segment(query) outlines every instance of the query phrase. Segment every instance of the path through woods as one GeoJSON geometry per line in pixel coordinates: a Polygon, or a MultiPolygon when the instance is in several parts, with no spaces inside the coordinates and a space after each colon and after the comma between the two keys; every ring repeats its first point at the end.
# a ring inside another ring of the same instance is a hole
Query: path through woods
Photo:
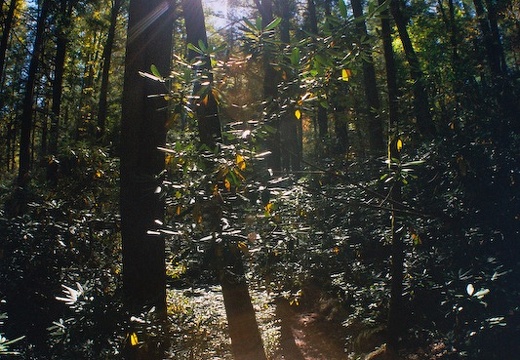
{"type": "Polygon", "coordinates": [[[280,330],[281,334],[280,343],[280,353],[276,356],[275,360],[328,360],[345,359],[346,355],[343,349],[342,330],[337,328],[341,324],[336,324],[324,321],[318,313],[314,312],[297,312],[292,309],[288,301],[282,300],[276,301],[276,314],[280,321],[280,330]]]}

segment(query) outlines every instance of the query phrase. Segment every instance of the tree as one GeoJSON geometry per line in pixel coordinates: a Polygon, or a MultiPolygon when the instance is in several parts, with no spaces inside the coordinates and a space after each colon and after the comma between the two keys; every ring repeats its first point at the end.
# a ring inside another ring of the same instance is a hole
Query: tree
{"type": "Polygon", "coordinates": [[[365,21],[363,18],[363,10],[361,0],[350,0],[354,17],[356,20],[356,28],[358,35],[359,45],[363,53],[362,60],[363,79],[365,94],[367,105],[369,141],[370,151],[377,156],[383,155],[385,152],[383,129],[380,113],[380,102],[377,87],[376,76],[372,53],[370,46],[365,43],[368,38],[368,33],[365,21]]]}
{"type": "Polygon", "coordinates": [[[69,26],[70,26],[72,11],[76,1],[61,0],[57,16],[56,35],[56,52],[54,62],[54,76],[52,94],[52,100],[51,119],[49,143],[48,149],[50,157],[48,162],[47,175],[52,184],[56,185],[57,177],[57,162],[56,158],[58,153],[58,145],[59,129],[63,88],[63,82],[67,50],[69,26]]]}
{"type": "MultiPolygon", "coordinates": [[[[262,54],[263,82],[263,99],[268,110],[267,111],[268,114],[274,114],[268,121],[277,131],[270,135],[265,144],[271,153],[269,160],[269,166],[273,171],[277,172],[281,171],[282,166],[281,161],[280,134],[278,128],[277,110],[277,105],[275,101],[278,95],[278,91],[279,75],[273,65],[275,49],[273,43],[270,41],[272,37],[272,31],[265,31],[264,46],[262,54]]],[[[261,15],[261,24],[263,29],[266,29],[268,25],[274,21],[273,8],[273,0],[255,0],[256,6],[261,15]]]]}
{"type": "Polygon", "coordinates": [[[34,38],[34,43],[25,86],[21,117],[20,121],[21,125],[20,144],[20,154],[17,184],[20,188],[25,189],[28,184],[29,178],[29,173],[31,165],[31,135],[33,124],[33,111],[34,93],[41,52],[43,47],[45,26],[50,7],[50,0],[43,0],[39,11],[34,38]]]}
{"type": "MultiPolygon", "coordinates": [[[[9,6],[4,22],[2,31],[2,35],[0,45],[0,83],[3,78],[3,74],[5,63],[5,59],[8,46],[8,42],[14,18],[14,14],[17,4],[17,0],[11,0],[9,6]]],[[[0,109],[1,107],[1,98],[0,100],[0,109]]],[[[3,9],[3,2],[2,4],[2,11],[3,9]]]]}
{"type": "MultiPolygon", "coordinates": [[[[259,359],[266,359],[261,337],[256,320],[254,310],[249,293],[240,251],[234,242],[230,239],[224,239],[218,243],[215,238],[212,250],[218,280],[221,285],[234,358],[238,360],[259,359]]],[[[200,141],[207,149],[214,150],[217,141],[222,140],[218,107],[212,88],[213,84],[213,76],[211,72],[211,60],[208,55],[201,55],[192,49],[188,50],[188,60],[195,64],[194,69],[196,76],[203,77],[207,84],[204,88],[197,78],[193,91],[195,96],[199,96],[200,100],[195,102],[200,141]]],[[[208,42],[201,0],[183,0],[182,4],[186,28],[186,39],[188,44],[208,49],[208,42]]],[[[208,201],[212,204],[206,207],[206,215],[209,219],[209,231],[214,234],[223,232],[220,224],[222,210],[217,196],[208,201]]]]}
{"type": "MultiPolygon", "coordinates": [[[[397,353],[399,339],[402,333],[403,311],[403,299],[402,299],[403,287],[404,251],[403,244],[402,233],[397,222],[397,211],[395,211],[396,204],[401,203],[401,183],[396,173],[395,178],[390,191],[390,199],[392,202],[391,222],[390,227],[391,249],[391,268],[390,270],[391,278],[390,302],[389,306],[387,330],[387,342],[388,350],[393,353],[397,353]]],[[[393,164],[389,171],[397,172],[395,166],[400,160],[400,153],[398,123],[399,110],[398,112],[398,96],[397,71],[394,56],[390,23],[388,9],[381,12],[381,32],[385,62],[388,105],[388,146],[389,150],[388,157],[389,164],[393,164]]],[[[381,0],[379,2],[381,6],[385,2],[381,0]]]]}
{"type": "MultiPolygon", "coordinates": [[[[328,114],[327,109],[320,104],[317,108],[316,120],[318,129],[318,138],[322,141],[327,137],[328,133],[328,114]]],[[[309,26],[309,30],[313,37],[318,37],[318,21],[316,11],[316,5],[314,0],[307,0],[307,19],[309,26]]]]}
{"type": "Polygon", "coordinates": [[[98,142],[103,142],[103,138],[105,134],[108,109],[108,97],[109,79],[112,56],[112,51],[114,46],[114,42],[116,30],[117,20],[119,14],[124,0],[113,0],[110,15],[110,20],[107,38],[104,45],[102,57],[103,61],[101,82],[99,99],[96,135],[98,142]]]}
{"type": "Polygon", "coordinates": [[[168,105],[163,97],[149,97],[165,92],[161,84],[140,76],[139,71],[149,71],[153,65],[162,73],[169,74],[172,49],[173,3],[160,0],[131,0],[129,8],[128,32],[126,49],[121,128],[120,185],[121,230],[123,251],[123,283],[126,307],[133,313],[139,312],[145,307],[155,307],[159,313],[164,313],[166,309],[165,245],[162,237],[149,234],[149,230],[155,227],[155,221],[163,219],[163,205],[156,191],[161,182],[160,174],[164,167],[164,156],[156,147],[165,145],[167,112],[158,110],[168,105]]]}
{"type": "MultiPolygon", "coordinates": [[[[291,64],[289,59],[284,59],[283,65],[285,65],[283,79],[284,89],[286,89],[285,98],[280,100],[282,110],[278,120],[278,128],[281,153],[280,151],[281,170],[288,172],[293,171],[297,173],[300,171],[302,154],[302,122],[295,116],[295,107],[291,103],[291,97],[298,93],[299,88],[295,88],[298,84],[295,74],[298,69],[298,63],[291,64]]],[[[285,49],[291,49],[290,24],[291,17],[293,12],[290,0],[282,0],[277,3],[281,14],[280,31],[280,38],[281,46],[285,49]]]]}
{"type": "Polygon", "coordinates": [[[399,36],[403,45],[405,56],[408,62],[410,71],[410,75],[413,81],[414,105],[415,116],[417,121],[417,127],[419,131],[424,137],[429,138],[435,134],[435,129],[432,117],[430,111],[429,97],[427,91],[424,75],[417,55],[415,51],[407,29],[407,21],[401,8],[403,5],[401,0],[390,0],[390,11],[395,21],[399,36]]]}

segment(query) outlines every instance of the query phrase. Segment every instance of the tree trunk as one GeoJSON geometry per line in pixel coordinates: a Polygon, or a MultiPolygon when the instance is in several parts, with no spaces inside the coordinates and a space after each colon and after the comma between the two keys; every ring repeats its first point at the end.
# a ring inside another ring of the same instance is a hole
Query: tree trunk
{"type": "MultiPolygon", "coordinates": [[[[328,134],[328,114],[327,109],[320,105],[318,105],[316,117],[317,126],[318,130],[318,135],[319,143],[322,143],[326,138],[328,134]]],[[[314,0],[307,0],[307,6],[308,18],[309,30],[313,35],[317,37],[319,32],[318,27],[318,23],[316,11],[316,5],[314,0]]]]}
{"type": "Polygon", "coordinates": [[[112,4],[108,33],[102,56],[103,62],[101,84],[100,89],[96,135],[98,143],[103,143],[103,139],[105,135],[107,114],[108,113],[107,104],[109,81],[110,68],[116,28],[118,16],[123,2],[123,0],[114,0],[112,4]]]}
{"type": "MultiPolygon", "coordinates": [[[[370,153],[376,156],[381,156],[385,154],[385,149],[383,131],[382,120],[380,116],[380,102],[377,87],[376,76],[371,49],[360,42],[360,45],[365,55],[362,62],[365,96],[367,103],[368,126],[370,153]]],[[[366,24],[363,18],[363,10],[361,0],[350,0],[354,17],[356,20],[356,28],[359,40],[364,38],[368,38],[368,33],[366,24]]]]}
{"type": "Polygon", "coordinates": [[[163,237],[150,234],[149,230],[156,227],[155,221],[163,219],[164,213],[163,204],[155,190],[160,184],[159,174],[165,167],[164,155],[156,147],[165,145],[167,112],[157,110],[167,105],[166,100],[159,97],[148,97],[164,92],[162,84],[139,76],[139,71],[149,71],[151,65],[155,65],[162,74],[169,74],[172,51],[173,3],[160,0],[131,0],[129,8],[128,32],[126,49],[121,128],[120,200],[123,255],[123,277],[124,299],[127,309],[133,313],[138,313],[144,308],[155,307],[159,314],[166,312],[166,305],[165,243],[163,237]]]}
{"type": "MultiPolygon", "coordinates": [[[[261,360],[266,359],[261,337],[256,320],[255,315],[244,274],[245,274],[239,248],[231,239],[217,243],[215,241],[213,250],[218,280],[221,283],[233,355],[236,360],[261,360]]],[[[211,74],[209,80],[209,91],[203,91],[207,98],[203,98],[198,102],[196,111],[199,124],[199,134],[201,143],[210,149],[214,149],[215,142],[221,139],[220,119],[218,113],[218,107],[211,89],[213,83],[211,74]]],[[[201,0],[184,0],[182,4],[186,27],[187,42],[196,45],[201,41],[208,46],[204,17],[201,0]]],[[[208,207],[206,216],[210,219],[209,230],[213,233],[221,233],[220,220],[222,216],[221,204],[217,200],[212,206],[208,207]]],[[[194,69],[197,74],[211,73],[211,63],[209,58],[202,58],[203,65],[194,69]]],[[[188,53],[188,60],[192,61],[199,55],[191,49],[188,53]]],[[[194,95],[202,90],[198,80],[194,87],[194,95]]]]}
{"type": "MultiPolygon", "coordinates": [[[[6,17],[4,23],[3,31],[1,40],[0,45],[0,82],[2,82],[5,63],[6,54],[7,52],[8,42],[10,35],[11,30],[14,17],[14,13],[17,5],[17,0],[11,0],[6,17]]],[[[0,104],[1,106],[1,101],[0,104]]]]}
{"type": "Polygon", "coordinates": [[[20,142],[19,167],[17,183],[20,188],[25,189],[29,180],[29,173],[31,165],[31,135],[33,124],[33,111],[34,93],[40,58],[44,40],[45,24],[49,9],[50,4],[49,0],[43,0],[38,18],[31,58],[29,65],[24,97],[22,105],[20,142]]]}
{"type": "Polygon", "coordinates": [[[390,5],[390,10],[395,21],[396,25],[410,69],[410,74],[413,81],[414,103],[414,107],[418,129],[421,135],[427,138],[430,138],[436,133],[429,107],[429,99],[426,87],[424,76],[420,66],[419,60],[413,46],[407,30],[407,21],[404,16],[401,9],[401,0],[391,0],[390,5]]]}
{"type": "MultiPolygon", "coordinates": [[[[68,40],[68,28],[70,24],[70,19],[72,11],[72,4],[65,0],[61,0],[60,13],[62,16],[58,17],[58,22],[56,29],[57,44],[54,65],[54,77],[52,95],[52,99],[51,120],[49,142],[48,154],[52,157],[56,157],[58,153],[58,148],[59,128],[61,112],[61,105],[63,89],[63,80],[68,40]]],[[[48,163],[47,172],[47,179],[54,187],[57,183],[57,163],[55,159],[50,159],[48,163]]]]}
{"type": "MultiPolygon", "coordinates": [[[[262,57],[262,63],[264,76],[263,81],[263,99],[267,108],[267,112],[271,117],[266,122],[278,130],[275,133],[270,135],[266,140],[267,149],[272,152],[267,161],[268,166],[275,172],[280,172],[282,167],[281,162],[281,149],[279,128],[279,119],[277,115],[279,111],[276,101],[278,94],[279,75],[272,63],[274,56],[273,44],[265,41],[262,57]]],[[[273,11],[273,4],[272,0],[255,0],[256,4],[262,18],[262,27],[264,28],[274,20],[273,11]]]]}
{"type": "Polygon", "coordinates": [[[484,40],[484,44],[486,49],[487,57],[492,76],[496,78],[502,78],[506,73],[504,52],[501,44],[496,17],[496,11],[493,5],[490,1],[485,1],[488,6],[488,11],[486,11],[482,0],[473,0],[484,40]]]}
{"type": "MultiPolygon", "coordinates": [[[[222,137],[221,133],[220,122],[218,115],[218,106],[212,90],[213,78],[211,71],[211,60],[203,56],[201,65],[197,66],[194,70],[197,75],[203,75],[207,76],[210,83],[208,88],[202,89],[201,82],[197,78],[193,90],[194,94],[202,95],[201,100],[196,106],[199,134],[202,143],[214,150],[215,144],[220,141],[222,137]]],[[[182,4],[185,21],[186,31],[186,43],[197,46],[200,40],[207,46],[208,44],[203,10],[201,0],[183,0],[182,4]]],[[[192,50],[188,50],[188,60],[192,61],[200,55],[192,50]]]]}
{"type": "MultiPolygon", "coordinates": [[[[301,168],[302,148],[302,121],[296,118],[294,106],[289,105],[286,110],[280,117],[279,131],[280,135],[280,147],[284,149],[280,153],[281,165],[281,169],[290,173],[293,171],[298,174],[301,168]]],[[[290,47],[290,21],[291,13],[289,0],[282,0],[279,4],[282,14],[281,13],[282,20],[280,26],[280,40],[283,47],[290,47]]],[[[292,67],[287,63],[285,80],[290,84],[295,81],[292,67]]],[[[285,87],[290,91],[290,86],[285,87]]],[[[291,97],[290,93],[286,96],[291,97]]]]}
{"type": "MultiPolygon", "coordinates": [[[[404,256],[403,241],[396,222],[396,212],[392,210],[391,219],[391,271],[391,287],[387,331],[387,349],[393,353],[397,353],[398,349],[399,338],[402,334],[403,310],[402,298],[403,286],[403,270],[404,256]]],[[[389,118],[388,128],[389,130],[389,160],[391,164],[394,160],[392,159],[399,159],[400,155],[397,147],[398,121],[398,99],[397,70],[393,51],[391,30],[388,12],[386,10],[381,13],[381,30],[383,43],[387,85],[388,96],[389,118]]],[[[396,181],[390,191],[391,200],[397,202],[401,202],[401,189],[400,182],[396,181]]],[[[380,0],[379,3],[383,4],[384,0],[380,0]]],[[[394,208],[394,202],[391,207],[394,208]]]]}

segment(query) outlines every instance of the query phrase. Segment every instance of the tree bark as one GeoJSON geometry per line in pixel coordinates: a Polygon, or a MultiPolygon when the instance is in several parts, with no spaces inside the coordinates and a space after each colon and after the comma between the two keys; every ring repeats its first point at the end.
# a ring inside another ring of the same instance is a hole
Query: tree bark
{"type": "MultiPolygon", "coordinates": [[[[328,113],[327,109],[320,105],[318,105],[317,110],[316,119],[318,130],[318,139],[322,142],[325,140],[328,134],[328,113]]],[[[316,5],[314,0],[308,0],[307,3],[308,20],[310,33],[317,37],[319,32],[318,27],[318,21],[316,11],[316,5]]]]}
{"type": "MultiPolygon", "coordinates": [[[[256,320],[245,276],[241,255],[237,245],[230,239],[224,239],[223,241],[215,242],[212,250],[214,257],[218,280],[221,285],[231,341],[233,357],[237,360],[266,359],[261,337],[256,320]]],[[[209,73],[209,91],[202,91],[201,84],[197,80],[194,87],[194,94],[204,93],[207,98],[202,98],[195,104],[199,127],[199,134],[201,143],[210,149],[214,149],[216,141],[221,141],[220,121],[218,111],[218,105],[211,90],[213,79],[211,75],[211,63],[209,58],[202,56],[202,60],[196,52],[189,50],[188,55],[188,60],[192,61],[198,58],[202,61],[202,65],[193,69],[197,75],[209,73]]],[[[186,27],[187,42],[197,46],[200,40],[206,47],[208,46],[205,23],[201,0],[183,0],[182,4],[186,27]]],[[[220,221],[222,215],[221,203],[216,199],[210,199],[211,205],[207,207],[205,216],[209,219],[209,231],[214,234],[222,232],[220,221]]]]}
{"type": "Polygon", "coordinates": [[[17,5],[17,0],[11,0],[6,16],[4,23],[3,31],[1,40],[0,45],[0,84],[3,78],[3,73],[5,65],[5,60],[7,51],[8,43],[13,22],[14,17],[14,13],[17,5]]]}
{"type": "MultiPolygon", "coordinates": [[[[297,175],[301,169],[302,147],[302,121],[296,118],[294,106],[288,106],[286,111],[280,117],[279,129],[280,137],[280,147],[284,151],[280,151],[281,169],[289,173],[294,171],[297,175]]],[[[288,0],[282,0],[278,3],[281,9],[280,39],[283,47],[290,47],[290,21],[291,15],[290,4],[288,0]]],[[[291,64],[287,64],[285,80],[290,84],[295,81],[293,71],[291,64]]],[[[291,92],[291,84],[285,87],[291,92]]],[[[290,93],[285,96],[289,98],[292,94],[290,93]]]]}
{"type": "Polygon", "coordinates": [[[429,98],[427,91],[424,77],[417,54],[416,54],[407,30],[407,21],[404,16],[401,9],[402,4],[400,0],[391,0],[390,5],[390,10],[395,21],[396,25],[404,50],[406,58],[410,68],[410,74],[413,81],[414,103],[414,107],[418,130],[420,134],[427,138],[431,138],[435,133],[435,129],[430,111],[429,98]]]}
{"type": "Polygon", "coordinates": [[[162,84],[139,76],[139,71],[149,71],[154,64],[162,74],[169,74],[172,54],[173,5],[170,1],[156,0],[131,0],[129,8],[128,32],[126,48],[121,127],[120,192],[121,226],[123,254],[123,283],[125,305],[130,312],[139,313],[144,308],[155,307],[159,314],[166,312],[165,244],[164,238],[149,233],[149,229],[156,228],[155,221],[163,219],[164,213],[163,203],[155,192],[161,181],[158,177],[165,165],[164,155],[156,147],[165,145],[167,112],[157,110],[167,105],[166,99],[148,96],[165,92],[162,84]]]}
{"type": "MultiPolygon", "coordinates": [[[[390,227],[391,243],[391,282],[390,301],[388,317],[387,334],[387,349],[396,355],[399,345],[399,338],[402,334],[403,312],[402,296],[403,288],[404,253],[402,236],[398,229],[396,216],[396,212],[392,210],[390,227]]],[[[388,98],[389,117],[388,124],[389,138],[388,142],[389,150],[389,162],[390,164],[399,159],[400,155],[397,145],[398,136],[398,97],[397,70],[394,57],[392,42],[392,37],[388,11],[384,10],[381,14],[381,30],[384,52],[388,98]]],[[[393,201],[397,202],[401,202],[401,186],[399,180],[397,180],[390,191],[390,196],[393,201]]],[[[383,4],[384,0],[379,0],[379,4],[383,4]]],[[[394,208],[394,202],[391,207],[394,208]]]]}
{"type": "MultiPolygon", "coordinates": [[[[66,0],[60,0],[60,14],[56,28],[56,51],[54,65],[54,76],[52,94],[51,125],[50,124],[48,154],[52,157],[56,157],[58,153],[58,148],[59,128],[61,112],[61,107],[63,88],[63,80],[68,40],[68,34],[73,3],[66,0]]],[[[54,187],[57,183],[57,172],[58,168],[56,160],[51,158],[48,163],[47,172],[47,179],[54,187]]]]}
{"type": "Polygon", "coordinates": [[[43,47],[44,38],[45,24],[49,10],[50,0],[42,0],[41,7],[38,17],[31,59],[29,65],[27,78],[22,106],[22,112],[20,121],[21,125],[20,144],[19,165],[17,183],[21,189],[25,189],[29,180],[29,173],[31,165],[31,135],[33,124],[33,111],[34,93],[35,87],[41,52],[43,47]]]}
{"type": "Polygon", "coordinates": [[[114,43],[117,20],[123,1],[124,0],[113,0],[110,17],[110,23],[106,40],[102,56],[103,62],[101,82],[98,109],[98,114],[96,136],[98,143],[103,143],[106,129],[106,122],[108,110],[108,96],[109,80],[111,60],[114,43]]]}
{"type": "MultiPolygon", "coordinates": [[[[264,76],[263,81],[263,98],[268,113],[272,117],[267,119],[267,123],[278,130],[266,139],[266,146],[271,153],[267,161],[268,166],[275,172],[280,172],[282,168],[281,157],[281,150],[279,126],[279,119],[277,115],[279,111],[277,101],[278,93],[279,75],[272,63],[274,56],[273,44],[264,40],[264,47],[262,57],[262,64],[264,76]]],[[[273,0],[254,0],[262,18],[262,27],[264,28],[274,20],[273,11],[273,0]]]]}
{"type": "MultiPolygon", "coordinates": [[[[212,90],[213,80],[211,69],[211,59],[204,57],[192,50],[188,50],[188,60],[192,61],[198,57],[202,61],[201,65],[197,65],[194,70],[197,75],[208,76],[208,80],[210,84],[207,88],[203,89],[199,78],[195,81],[193,92],[202,97],[196,105],[199,135],[202,143],[212,150],[214,149],[217,142],[220,142],[222,137],[218,112],[218,106],[212,90]]],[[[183,0],[182,5],[186,29],[186,42],[197,47],[200,40],[207,46],[208,43],[202,4],[200,0],[183,0]]]]}
{"type": "MultiPolygon", "coordinates": [[[[367,104],[368,126],[370,153],[376,156],[381,156],[385,154],[385,149],[383,131],[382,120],[380,116],[380,102],[377,87],[375,67],[374,66],[372,52],[370,48],[360,42],[360,46],[365,55],[362,60],[363,78],[364,87],[367,104]]],[[[356,28],[359,40],[363,38],[368,38],[368,33],[366,24],[363,18],[363,10],[361,0],[352,0],[350,1],[354,17],[357,21],[356,28]]]]}

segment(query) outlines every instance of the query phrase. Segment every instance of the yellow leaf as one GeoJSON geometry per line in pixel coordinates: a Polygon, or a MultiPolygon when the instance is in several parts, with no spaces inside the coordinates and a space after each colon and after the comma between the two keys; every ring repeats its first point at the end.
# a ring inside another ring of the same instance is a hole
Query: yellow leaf
{"type": "Polygon", "coordinates": [[[239,154],[237,154],[236,157],[236,163],[239,169],[242,171],[246,169],[246,165],[244,157],[239,154]]]}
{"type": "Polygon", "coordinates": [[[136,333],[134,332],[130,334],[130,342],[131,346],[135,346],[138,345],[138,338],[136,333]]]}
{"type": "Polygon", "coordinates": [[[264,208],[265,208],[265,210],[266,214],[270,215],[270,212],[273,206],[274,205],[270,202],[266,204],[264,208]]]}
{"type": "Polygon", "coordinates": [[[398,152],[400,152],[403,146],[403,143],[401,139],[398,139],[396,143],[396,147],[398,152]]]}
{"type": "Polygon", "coordinates": [[[224,181],[224,185],[227,191],[230,191],[231,185],[228,179],[225,179],[224,181]]]}
{"type": "Polygon", "coordinates": [[[349,81],[349,79],[352,73],[351,70],[347,69],[342,69],[341,79],[344,81],[349,81]]]}
{"type": "Polygon", "coordinates": [[[297,110],[295,110],[294,114],[297,119],[299,120],[301,117],[301,112],[298,108],[297,110]]]}
{"type": "Polygon", "coordinates": [[[244,242],[238,242],[238,244],[237,244],[239,249],[245,254],[243,255],[248,255],[249,253],[248,247],[246,243],[244,242]]]}

